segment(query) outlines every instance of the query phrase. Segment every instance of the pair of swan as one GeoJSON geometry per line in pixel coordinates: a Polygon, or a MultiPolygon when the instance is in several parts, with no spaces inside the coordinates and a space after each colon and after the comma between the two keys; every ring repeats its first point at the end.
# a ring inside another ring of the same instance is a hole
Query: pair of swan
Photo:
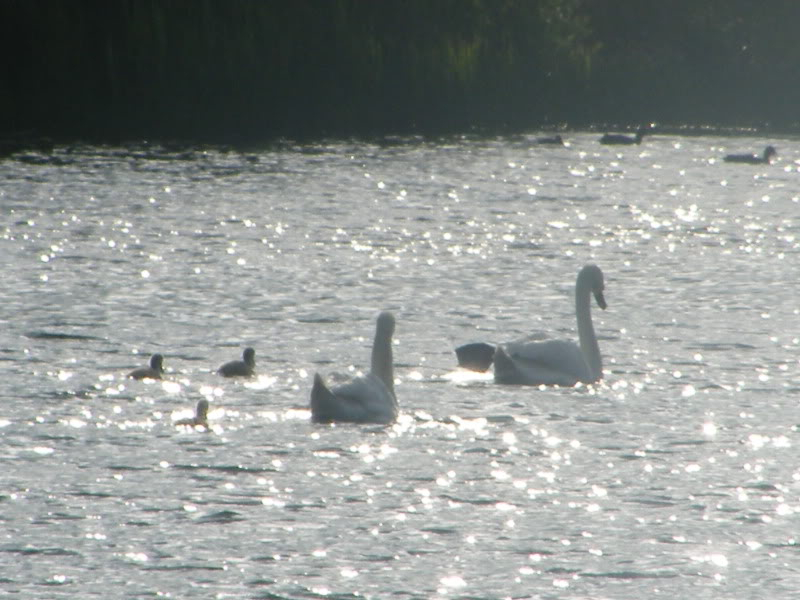
{"type": "MultiPolygon", "coordinates": [[[[255,375],[255,352],[253,348],[249,347],[243,351],[243,359],[228,362],[219,367],[217,373],[224,377],[251,377],[255,375]]],[[[164,371],[163,362],[163,355],[157,353],[151,356],[148,367],[144,367],[138,368],[128,373],[128,377],[134,379],[162,379],[164,371]]]]}
{"type": "Polygon", "coordinates": [[[573,386],[580,382],[586,384],[594,383],[602,379],[602,359],[591,317],[591,297],[594,296],[596,302],[601,309],[607,308],[604,296],[604,278],[601,269],[591,264],[582,268],[578,274],[575,289],[575,307],[579,340],[577,345],[573,341],[561,340],[535,341],[525,339],[504,344],[495,347],[485,343],[473,343],[458,347],[456,353],[460,366],[474,371],[486,371],[494,363],[494,381],[501,384],[573,386]]]}
{"type": "MultiPolygon", "coordinates": [[[[602,359],[591,317],[591,296],[601,308],[606,309],[603,273],[598,266],[590,264],[582,268],[577,277],[575,291],[575,301],[579,343],[565,340],[538,341],[522,340],[495,347],[485,343],[467,344],[456,349],[459,365],[473,370],[485,371],[494,363],[494,380],[501,384],[574,386],[578,383],[591,384],[603,379],[602,359]]],[[[395,317],[387,311],[379,315],[374,339],[370,372],[343,385],[329,388],[319,374],[315,374],[310,401],[312,421],[319,423],[344,422],[389,424],[397,418],[398,406],[394,390],[391,340],[395,327],[395,317]]]]}
{"type": "MultiPolygon", "coordinates": [[[[578,273],[575,290],[575,301],[579,343],[563,340],[540,341],[520,340],[496,347],[483,343],[475,343],[462,346],[456,349],[459,365],[465,368],[485,371],[494,363],[494,378],[497,383],[521,385],[549,385],[572,386],[578,383],[594,383],[602,378],[602,360],[591,317],[591,296],[601,308],[606,309],[603,272],[595,265],[587,265],[578,273]]],[[[389,424],[397,419],[398,405],[394,389],[392,339],[395,329],[395,316],[389,312],[383,312],[378,316],[371,356],[370,372],[343,385],[329,387],[319,373],[315,374],[310,399],[312,421],[319,423],[343,422],[389,424]]],[[[161,355],[152,355],[150,368],[137,369],[129,376],[160,378],[163,368],[161,355]]],[[[198,402],[195,417],[175,424],[207,427],[208,402],[203,399],[198,402]]],[[[249,347],[244,353],[244,360],[224,364],[220,371],[253,369],[255,352],[249,347]]]]}

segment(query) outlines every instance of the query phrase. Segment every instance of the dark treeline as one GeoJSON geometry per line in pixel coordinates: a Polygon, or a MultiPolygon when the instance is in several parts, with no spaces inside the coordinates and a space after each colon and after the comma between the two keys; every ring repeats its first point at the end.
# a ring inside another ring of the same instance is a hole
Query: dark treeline
{"type": "Polygon", "coordinates": [[[0,37],[4,58],[0,73],[0,136],[30,134],[73,139],[115,140],[152,138],[215,141],[260,140],[278,136],[354,135],[516,130],[544,127],[613,124],[632,127],[641,122],[796,130],[800,97],[800,2],[794,0],[245,0],[0,0],[0,37]]]}

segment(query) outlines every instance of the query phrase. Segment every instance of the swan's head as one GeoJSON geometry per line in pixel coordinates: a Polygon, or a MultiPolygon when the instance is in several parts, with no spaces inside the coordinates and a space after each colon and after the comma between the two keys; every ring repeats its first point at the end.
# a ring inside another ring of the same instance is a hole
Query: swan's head
{"type": "Polygon", "coordinates": [[[152,369],[159,372],[163,372],[163,356],[157,353],[151,356],[149,364],[152,369]]]}
{"type": "Polygon", "coordinates": [[[255,352],[253,348],[249,347],[244,350],[243,355],[243,361],[248,365],[255,365],[255,352]]]}
{"type": "Polygon", "coordinates": [[[605,310],[607,306],[603,293],[604,291],[604,277],[600,268],[597,265],[591,264],[583,267],[578,276],[578,286],[583,285],[587,285],[594,296],[597,304],[601,309],[605,310]]]}
{"type": "Polygon", "coordinates": [[[206,421],[209,408],[209,404],[206,399],[202,399],[198,401],[196,408],[196,421],[206,421]]]}
{"type": "Polygon", "coordinates": [[[383,337],[390,337],[393,335],[395,328],[395,319],[392,313],[385,311],[379,314],[377,321],[377,333],[383,337]]]}

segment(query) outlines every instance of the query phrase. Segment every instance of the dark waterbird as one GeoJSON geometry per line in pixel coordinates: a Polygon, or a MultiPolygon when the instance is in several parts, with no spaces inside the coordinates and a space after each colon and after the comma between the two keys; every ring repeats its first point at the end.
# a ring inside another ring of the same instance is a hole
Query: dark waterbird
{"type": "Polygon", "coordinates": [[[218,373],[224,377],[252,377],[255,373],[255,352],[253,348],[249,347],[243,351],[243,359],[231,361],[224,364],[218,369],[218,373]]]}
{"type": "Polygon", "coordinates": [[[599,140],[602,145],[631,145],[635,144],[637,145],[641,144],[643,137],[649,132],[644,128],[639,128],[634,136],[632,137],[628,135],[620,134],[614,134],[606,133],[599,140]]]}
{"type": "Polygon", "coordinates": [[[491,366],[493,362],[495,350],[495,346],[482,342],[476,342],[460,346],[455,349],[459,366],[472,371],[481,372],[487,371],[491,366]]]}
{"type": "Polygon", "coordinates": [[[776,149],[771,145],[766,147],[762,155],[761,156],[753,154],[729,154],[724,157],[724,162],[751,164],[770,164],[773,156],[777,155],[776,149]]]}
{"type": "Polygon", "coordinates": [[[128,378],[139,379],[161,379],[164,372],[163,363],[163,356],[160,354],[153,354],[150,359],[148,367],[143,367],[135,369],[128,374],[128,378]]]}
{"type": "Polygon", "coordinates": [[[209,407],[209,402],[205,399],[200,399],[197,404],[194,417],[178,420],[173,423],[177,426],[186,426],[195,427],[199,426],[208,429],[208,422],[207,418],[209,407]]]}
{"type": "Polygon", "coordinates": [[[549,137],[542,137],[536,138],[535,143],[542,145],[553,145],[564,146],[564,141],[560,135],[556,135],[549,137]]]}

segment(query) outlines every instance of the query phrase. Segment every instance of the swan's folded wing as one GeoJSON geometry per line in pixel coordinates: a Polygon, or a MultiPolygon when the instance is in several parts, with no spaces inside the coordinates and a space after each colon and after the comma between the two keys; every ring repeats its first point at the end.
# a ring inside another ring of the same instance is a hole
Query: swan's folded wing
{"type": "Polygon", "coordinates": [[[579,381],[587,381],[591,379],[591,374],[579,347],[572,342],[565,340],[553,340],[542,342],[530,342],[526,341],[508,343],[501,348],[506,358],[495,356],[495,376],[499,382],[520,383],[531,385],[559,385],[570,386],[579,381]]]}
{"type": "Polygon", "coordinates": [[[358,377],[347,383],[329,390],[318,376],[315,381],[311,399],[312,417],[315,422],[323,422],[390,423],[397,418],[397,405],[395,397],[378,377],[370,373],[363,377],[358,377]]]}
{"type": "Polygon", "coordinates": [[[556,366],[575,363],[578,359],[585,362],[578,346],[570,341],[564,340],[532,341],[524,340],[513,342],[504,345],[505,351],[509,356],[523,360],[556,366]]]}

